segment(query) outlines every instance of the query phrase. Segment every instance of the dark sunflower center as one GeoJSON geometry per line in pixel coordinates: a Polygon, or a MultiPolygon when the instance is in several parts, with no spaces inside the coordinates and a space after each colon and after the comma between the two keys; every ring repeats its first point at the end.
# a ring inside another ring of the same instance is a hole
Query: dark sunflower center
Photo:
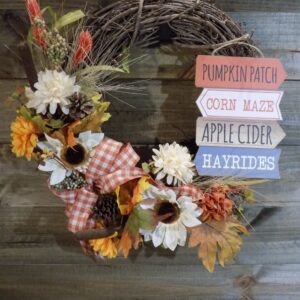
{"type": "Polygon", "coordinates": [[[84,162],[85,158],[86,152],[83,146],[79,144],[76,145],[72,147],[67,147],[65,151],[64,156],[65,161],[71,165],[78,165],[84,162]]]}
{"type": "Polygon", "coordinates": [[[175,203],[171,203],[167,201],[163,201],[159,203],[157,207],[157,212],[158,216],[163,216],[169,214],[170,214],[170,216],[163,220],[161,221],[166,224],[170,224],[174,222],[179,218],[180,212],[178,205],[175,203]]]}

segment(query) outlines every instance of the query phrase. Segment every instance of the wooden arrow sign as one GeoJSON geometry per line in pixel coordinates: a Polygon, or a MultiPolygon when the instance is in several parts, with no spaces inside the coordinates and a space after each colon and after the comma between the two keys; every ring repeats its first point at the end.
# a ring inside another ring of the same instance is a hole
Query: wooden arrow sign
{"type": "Polygon", "coordinates": [[[215,147],[207,147],[199,147],[196,157],[195,162],[198,173],[202,176],[218,176],[227,177],[231,176],[249,178],[261,178],[278,179],[280,178],[279,167],[279,161],[281,150],[279,149],[258,149],[254,148],[250,149],[245,148],[215,147]]]}
{"type": "Polygon", "coordinates": [[[196,63],[196,71],[195,82],[197,87],[216,88],[252,89],[277,90],[287,77],[286,72],[280,60],[272,58],[260,58],[240,57],[218,56],[214,56],[198,55],[196,63]]]}
{"type": "Polygon", "coordinates": [[[203,90],[196,102],[203,116],[207,117],[226,118],[252,119],[265,120],[281,120],[282,118],[279,106],[281,99],[283,95],[283,91],[266,91],[222,89],[208,89],[203,90]]]}
{"type": "Polygon", "coordinates": [[[199,117],[197,120],[196,135],[196,142],[198,146],[212,146],[235,147],[260,148],[275,148],[285,136],[284,132],[277,122],[273,121],[262,122],[256,121],[247,121],[239,120],[235,121],[225,120],[219,120],[199,117]]]}

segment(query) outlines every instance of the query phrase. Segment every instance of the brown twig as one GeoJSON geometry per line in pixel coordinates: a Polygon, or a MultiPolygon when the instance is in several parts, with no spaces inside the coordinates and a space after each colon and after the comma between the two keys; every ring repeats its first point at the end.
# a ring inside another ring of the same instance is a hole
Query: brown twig
{"type": "Polygon", "coordinates": [[[34,86],[34,85],[38,80],[36,69],[33,61],[32,54],[27,42],[25,40],[18,45],[19,54],[23,64],[31,89],[34,91],[36,90],[34,86]]]}
{"type": "Polygon", "coordinates": [[[250,56],[256,56],[259,52],[256,47],[254,49],[253,43],[249,35],[244,32],[241,26],[213,4],[205,1],[194,0],[121,0],[101,10],[98,10],[90,14],[88,23],[94,35],[94,40],[103,41],[94,47],[94,56],[100,58],[104,56],[109,52],[109,61],[122,62],[122,57],[121,53],[124,47],[133,47],[137,45],[141,47],[155,46],[160,44],[160,28],[165,23],[170,29],[171,38],[166,40],[171,40],[174,44],[179,45],[184,48],[190,48],[204,52],[208,54],[214,51],[221,55],[250,56]]]}
{"type": "Polygon", "coordinates": [[[136,37],[138,34],[140,24],[142,13],[143,8],[144,0],[140,0],[139,6],[137,14],[137,18],[134,31],[131,42],[130,46],[134,45],[134,44],[136,37]]]}
{"type": "Polygon", "coordinates": [[[103,229],[90,229],[77,232],[74,234],[76,238],[76,239],[84,241],[96,239],[99,239],[108,237],[112,235],[116,232],[120,233],[123,229],[122,225],[118,227],[111,227],[103,229]]]}

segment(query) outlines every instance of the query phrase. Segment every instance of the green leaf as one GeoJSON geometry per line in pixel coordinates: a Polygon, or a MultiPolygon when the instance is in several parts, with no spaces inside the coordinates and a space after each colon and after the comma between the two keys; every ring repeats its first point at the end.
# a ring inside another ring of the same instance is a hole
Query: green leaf
{"type": "Polygon", "coordinates": [[[19,114],[28,120],[31,120],[32,119],[32,115],[30,110],[26,107],[25,106],[21,106],[18,111],[19,114]]]}
{"type": "Polygon", "coordinates": [[[143,164],[142,162],[142,168],[145,172],[149,174],[150,172],[150,168],[148,163],[144,162],[143,164]]]}
{"type": "Polygon", "coordinates": [[[59,30],[64,27],[73,23],[85,17],[85,15],[82,10],[76,10],[71,12],[70,12],[64,15],[58,19],[55,23],[54,28],[58,30],[59,30]]]}
{"type": "Polygon", "coordinates": [[[51,119],[48,124],[48,125],[54,129],[59,129],[63,127],[64,126],[64,122],[63,121],[59,119],[55,120],[56,119],[51,119]]]}
{"type": "Polygon", "coordinates": [[[253,203],[251,204],[255,203],[255,200],[253,191],[249,190],[246,190],[244,193],[246,201],[249,203],[253,203]]]}
{"type": "Polygon", "coordinates": [[[33,115],[30,109],[29,109],[25,106],[21,106],[18,111],[19,114],[28,120],[32,121],[39,129],[45,132],[48,132],[52,130],[53,129],[59,129],[63,127],[64,126],[64,122],[63,121],[59,119],[57,120],[51,119],[49,122],[41,117],[40,115],[33,115]]]}
{"type": "Polygon", "coordinates": [[[32,122],[36,124],[36,126],[44,132],[46,132],[46,133],[50,131],[50,129],[51,128],[47,127],[47,122],[39,115],[35,116],[31,119],[32,122]]]}
{"type": "Polygon", "coordinates": [[[86,68],[81,70],[77,72],[80,76],[85,76],[90,74],[90,73],[94,74],[100,72],[106,71],[115,72],[119,72],[124,73],[124,70],[123,70],[119,68],[107,65],[97,65],[99,66],[94,66],[86,67],[86,68]]]}
{"type": "Polygon", "coordinates": [[[153,210],[147,209],[142,209],[138,204],[133,210],[128,219],[128,220],[126,224],[126,229],[133,235],[137,234],[139,231],[139,229],[150,230],[154,230],[158,222],[158,221],[153,210]]]}
{"type": "Polygon", "coordinates": [[[129,49],[130,48],[126,47],[124,49],[123,47],[123,52],[122,67],[124,71],[124,72],[129,74],[130,73],[129,64],[129,49]]]}

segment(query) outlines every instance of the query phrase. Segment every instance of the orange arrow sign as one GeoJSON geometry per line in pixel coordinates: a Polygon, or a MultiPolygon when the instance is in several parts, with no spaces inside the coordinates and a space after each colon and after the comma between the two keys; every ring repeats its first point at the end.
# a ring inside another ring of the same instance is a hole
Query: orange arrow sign
{"type": "Polygon", "coordinates": [[[280,60],[272,58],[260,58],[240,57],[218,56],[212,56],[200,55],[197,57],[196,68],[196,73],[195,82],[197,87],[214,88],[254,89],[273,90],[277,90],[287,77],[286,72],[280,60]]]}

